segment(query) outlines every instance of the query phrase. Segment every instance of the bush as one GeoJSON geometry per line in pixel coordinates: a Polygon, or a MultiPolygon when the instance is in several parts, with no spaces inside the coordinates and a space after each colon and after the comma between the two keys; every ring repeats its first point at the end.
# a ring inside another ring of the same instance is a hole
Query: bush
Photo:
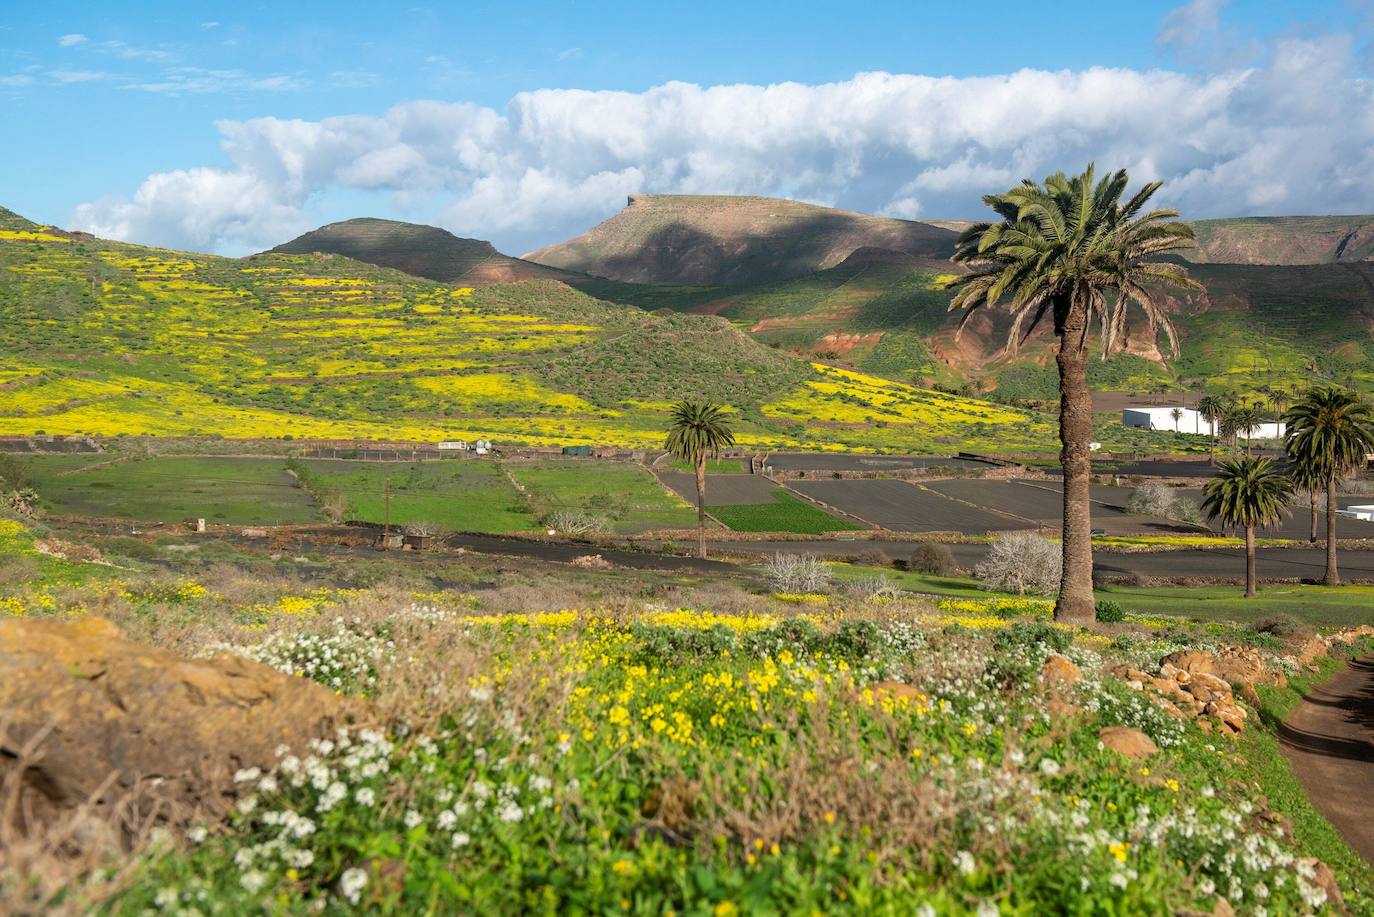
{"type": "Polygon", "coordinates": [[[975,574],[985,589],[1009,592],[1019,595],[1030,594],[1048,595],[1056,591],[1061,577],[1061,553],[1059,545],[1028,532],[1002,536],[993,541],[989,554],[976,568],[975,574]]]}
{"type": "Polygon", "coordinates": [[[575,537],[586,537],[607,534],[611,531],[610,521],[604,517],[579,511],[556,511],[545,517],[541,522],[546,528],[554,530],[559,535],[575,537]]]}
{"type": "Polygon", "coordinates": [[[1175,489],[1163,484],[1144,484],[1135,490],[1127,500],[1126,509],[1131,513],[1181,521],[1198,522],[1201,518],[1200,509],[1194,502],[1175,489]]]}
{"type": "Polygon", "coordinates": [[[814,555],[777,552],[766,560],[764,570],[770,586],[774,592],[801,594],[823,592],[829,588],[831,576],[829,568],[814,555]]]}
{"type": "Polygon", "coordinates": [[[885,567],[892,565],[892,560],[883,550],[875,548],[868,548],[858,554],[852,562],[862,565],[885,567]]]}
{"type": "Polygon", "coordinates": [[[901,589],[890,579],[885,575],[879,574],[875,576],[867,576],[845,582],[843,587],[846,594],[865,600],[879,598],[894,598],[901,594],[901,589]]]}
{"type": "Polygon", "coordinates": [[[1107,623],[1119,623],[1125,620],[1125,611],[1118,603],[1107,599],[1099,599],[1095,607],[1097,621],[1107,623]]]}
{"type": "Polygon", "coordinates": [[[947,545],[935,543],[920,544],[912,553],[908,561],[908,569],[915,572],[933,575],[947,576],[957,572],[957,566],[952,551],[947,545]]]}

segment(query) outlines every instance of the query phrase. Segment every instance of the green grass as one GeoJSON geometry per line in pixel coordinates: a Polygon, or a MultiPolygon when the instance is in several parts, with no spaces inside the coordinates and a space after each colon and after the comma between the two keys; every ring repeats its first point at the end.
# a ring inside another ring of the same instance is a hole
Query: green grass
{"type": "MultiPolygon", "coordinates": [[[[706,473],[711,474],[738,474],[744,472],[742,459],[735,458],[731,459],[708,459],[706,463],[706,473]]],[[[694,472],[694,467],[688,462],[676,460],[671,460],[665,464],[669,470],[678,472],[689,473],[694,472]]]]}
{"type": "Polygon", "coordinates": [[[541,518],[554,511],[571,510],[608,518],[617,532],[631,533],[654,529],[687,527],[696,524],[695,509],[660,485],[646,469],[636,464],[587,460],[553,460],[540,462],[511,462],[504,465],[509,474],[526,489],[528,503],[535,516],[541,518]]]}
{"type": "Polygon", "coordinates": [[[453,460],[414,464],[353,462],[340,460],[310,460],[299,463],[311,488],[317,495],[340,494],[347,499],[347,519],[372,522],[384,522],[386,484],[390,482],[390,523],[398,525],[429,523],[451,531],[503,533],[536,529],[535,517],[494,460],[453,460]]]}
{"type": "Polygon", "coordinates": [[[862,527],[817,508],[785,492],[775,492],[772,504],[747,504],[715,506],[709,512],[724,525],[732,530],[746,532],[782,532],[804,534],[815,534],[824,532],[857,530],[862,527]]]}
{"type": "Polygon", "coordinates": [[[179,522],[201,517],[213,524],[284,524],[316,521],[322,518],[315,500],[287,471],[285,462],[279,459],[163,457],[127,461],[76,471],[92,462],[90,456],[38,456],[27,459],[29,472],[44,511],[57,514],[114,517],[153,522],[179,522]]]}
{"type": "MultiPolygon", "coordinates": [[[[1194,587],[1174,586],[1137,587],[1111,586],[1095,589],[1096,596],[1117,602],[1126,612],[1144,615],[1161,615],[1206,621],[1232,621],[1244,623],[1284,613],[1315,625],[1347,626],[1374,622],[1374,586],[1346,586],[1335,588],[1304,585],[1277,585],[1262,587],[1255,598],[1245,599],[1238,584],[1194,587]]],[[[834,575],[837,580],[860,578],[882,573],[901,588],[918,593],[964,598],[992,598],[1006,594],[983,590],[972,577],[936,576],[893,569],[851,564],[833,564],[834,575]]]]}

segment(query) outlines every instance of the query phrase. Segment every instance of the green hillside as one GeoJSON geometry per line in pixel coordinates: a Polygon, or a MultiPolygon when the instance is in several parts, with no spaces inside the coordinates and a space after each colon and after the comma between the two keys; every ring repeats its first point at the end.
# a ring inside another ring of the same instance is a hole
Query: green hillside
{"type": "Polygon", "coordinates": [[[737,405],[742,445],[949,451],[953,449],[1044,450],[1052,448],[1052,428],[1042,419],[1019,411],[809,363],[756,342],[721,317],[683,315],[658,316],[601,300],[547,279],[472,288],[442,284],[341,257],[271,253],[236,260],[107,242],[34,225],[6,211],[0,223],[0,434],[63,433],[220,436],[228,438],[371,439],[431,442],[444,438],[487,436],[503,443],[651,446],[661,442],[665,410],[676,397],[703,395],[737,405]]]}
{"type": "Polygon", "coordinates": [[[1362,261],[1374,259],[1374,216],[1306,216],[1233,218],[1193,221],[1197,237],[1197,248],[1183,253],[1189,260],[1209,263],[1291,265],[1362,261]]]}

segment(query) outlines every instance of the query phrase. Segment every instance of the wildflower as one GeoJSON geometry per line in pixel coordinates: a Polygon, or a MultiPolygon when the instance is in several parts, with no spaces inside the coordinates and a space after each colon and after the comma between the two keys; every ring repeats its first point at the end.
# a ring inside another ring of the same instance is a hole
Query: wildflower
{"type": "Polygon", "coordinates": [[[416,810],[408,810],[404,816],[403,821],[407,829],[413,829],[422,823],[423,819],[421,815],[416,810]]]}
{"type": "Polygon", "coordinates": [[[240,883],[244,889],[250,893],[256,893],[264,887],[267,881],[267,877],[263,872],[255,870],[251,870],[242,874],[240,878],[240,883]]]}
{"type": "Polygon", "coordinates": [[[470,843],[470,836],[464,832],[458,832],[453,835],[451,843],[454,849],[465,847],[470,843]]]}
{"type": "Polygon", "coordinates": [[[1118,862],[1126,862],[1129,847],[1126,843],[1119,842],[1114,842],[1109,845],[1109,851],[1118,862]]]}
{"type": "Polygon", "coordinates": [[[1058,774],[1062,768],[1059,762],[1051,758],[1045,758],[1040,761],[1039,768],[1042,774],[1053,777],[1058,774]]]}
{"type": "Polygon", "coordinates": [[[355,800],[361,805],[370,807],[375,803],[375,791],[369,787],[364,787],[357,790],[354,795],[355,800]]]}
{"type": "Polygon", "coordinates": [[[363,869],[355,867],[344,871],[339,881],[340,893],[352,904],[357,904],[360,899],[362,890],[366,886],[368,879],[367,874],[363,869]]]}
{"type": "Polygon", "coordinates": [[[502,807],[497,810],[497,815],[500,820],[507,823],[512,823],[520,821],[524,813],[520,806],[513,802],[507,802],[502,807]]]}
{"type": "Polygon", "coordinates": [[[234,776],[235,783],[243,783],[257,780],[261,773],[259,767],[249,767],[251,768],[241,769],[236,772],[234,776]]]}
{"type": "Polygon", "coordinates": [[[975,860],[970,852],[966,850],[960,850],[955,855],[953,861],[958,872],[963,875],[970,875],[975,870],[976,866],[975,860]]]}
{"type": "Polygon", "coordinates": [[[623,877],[630,877],[634,875],[636,871],[634,863],[626,859],[617,859],[611,866],[612,871],[618,876],[623,877]]]}
{"type": "Polygon", "coordinates": [[[736,917],[739,913],[739,907],[730,901],[722,901],[717,903],[713,910],[713,917],[736,917]]]}

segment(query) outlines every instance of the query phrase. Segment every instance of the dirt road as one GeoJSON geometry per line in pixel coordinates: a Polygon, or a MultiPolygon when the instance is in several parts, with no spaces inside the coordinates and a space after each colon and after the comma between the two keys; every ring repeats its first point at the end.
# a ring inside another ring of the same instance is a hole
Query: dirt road
{"type": "Polygon", "coordinates": [[[1279,730],[1284,750],[1314,806],[1327,817],[1347,841],[1366,861],[1374,865],[1374,819],[1371,815],[1370,800],[1374,798],[1374,657],[1355,661],[1306,696],[1279,730]]]}

